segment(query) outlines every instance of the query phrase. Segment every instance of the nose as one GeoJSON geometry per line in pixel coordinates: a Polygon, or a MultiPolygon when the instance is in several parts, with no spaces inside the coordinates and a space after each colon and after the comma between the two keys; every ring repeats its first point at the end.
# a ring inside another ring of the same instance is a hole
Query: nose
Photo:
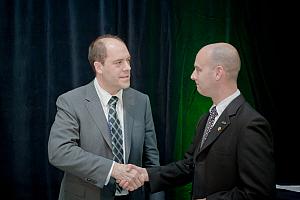
{"type": "Polygon", "coordinates": [[[191,79],[194,80],[195,80],[195,71],[194,69],[191,75],[191,79]]]}
{"type": "Polygon", "coordinates": [[[124,66],[123,71],[131,70],[131,67],[129,62],[125,62],[124,66]]]}

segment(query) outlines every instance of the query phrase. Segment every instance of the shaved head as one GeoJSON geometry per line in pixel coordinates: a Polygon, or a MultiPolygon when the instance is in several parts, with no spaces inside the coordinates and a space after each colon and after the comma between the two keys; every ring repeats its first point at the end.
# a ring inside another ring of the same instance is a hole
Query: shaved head
{"type": "Polygon", "coordinates": [[[235,47],[227,43],[214,43],[203,47],[200,51],[206,51],[207,54],[210,58],[212,66],[222,66],[228,75],[229,78],[232,79],[237,80],[238,75],[240,68],[240,58],[238,52],[235,47]]]}

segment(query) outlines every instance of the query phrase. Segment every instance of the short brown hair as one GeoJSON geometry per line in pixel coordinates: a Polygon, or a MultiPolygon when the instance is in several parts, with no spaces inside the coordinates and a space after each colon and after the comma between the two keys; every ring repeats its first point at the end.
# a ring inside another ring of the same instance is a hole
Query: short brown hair
{"type": "Polygon", "coordinates": [[[88,59],[91,66],[94,72],[96,71],[94,66],[94,62],[97,61],[101,62],[103,65],[105,61],[105,59],[107,56],[107,52],[105,44],[101,40],[105,38],[112,38],[117,40],[120,41],[125,44],[123,40],[119,37],[114,35],[108,34],[103,35],[99,36],[90,44],[88,54],[88,59]]]}

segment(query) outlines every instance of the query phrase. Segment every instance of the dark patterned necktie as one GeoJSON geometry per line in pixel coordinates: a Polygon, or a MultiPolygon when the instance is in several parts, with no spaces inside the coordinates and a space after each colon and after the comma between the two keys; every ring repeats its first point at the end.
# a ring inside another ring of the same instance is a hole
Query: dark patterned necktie
{"type": "Polygon", "coordinates": [[[216,117],[218,114],[216,108],[216,106],[215,106],[210,110],[210,114],[206,124],[205,130],[203,135],[200,148],[202,147],[208,136],[208,135],[212,128],[216,117]]]}
{"type": "Polygon", "coordinates": [[[123,144],[122,131],[121,127],[120,122],[117,116],[116,106],[118,99],[118,97],[114,96],[112,96],[108,103],[109,107],[108,118],[108,122],[110,130],[112,140],[112,144],[113,160],[116,162],[124,164],[123,155],[123,144]]]}
{"type": "MultiPolygon", "coordinates": [[[[113,159],[115,162],[123,164],[124,163],[123,154],[123,142],[122,131],[121,127],[120,122],[117,116],[116,106],[118,99],[118,97],[114,96],[112,96],[108,103],[109,107],[108,116],[108,122],[110,130],[112,141],[112,145],[113,159]]],[[[118,184],[116,184],[116,188],[119,194],[120,192],[121,194],[122,189],[118,184]]]]}

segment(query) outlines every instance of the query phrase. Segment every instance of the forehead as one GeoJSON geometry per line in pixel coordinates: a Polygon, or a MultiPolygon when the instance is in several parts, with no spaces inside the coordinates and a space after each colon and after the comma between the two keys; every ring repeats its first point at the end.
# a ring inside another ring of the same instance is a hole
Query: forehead
{"type": "Polygon", "coordinates": [[[204,47],[205,48],[203,48],[198,52],[196,56],[194,65],[197,66],[205,66],[209,64],[210,62],[210,56],[211,58],[210,54],[211,56],[209,49],[204,47]]]}
{"type": "Polygon", "coordinates": [[[202,57],[201,59],[203,52],[202,54],[201,50],[197,53],[194,63],[194,65],[198,67],[201,65],[202,57]]]}
{"type": "Polygon", "coordinates": [[[102,40],[105,44],[107,52],[107,57],[125,57],[130,55],[128,50],[125,44],[122,42],[118,40],[111,38],[106,38],[102,40]]]}

